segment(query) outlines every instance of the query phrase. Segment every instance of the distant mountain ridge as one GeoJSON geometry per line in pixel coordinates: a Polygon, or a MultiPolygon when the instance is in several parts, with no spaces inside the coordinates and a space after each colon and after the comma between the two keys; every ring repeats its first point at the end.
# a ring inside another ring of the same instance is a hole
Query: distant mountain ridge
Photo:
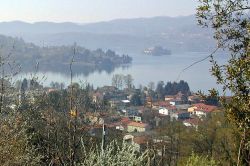
{"type": "Polygon", "coordinates": [[[207,51],[214,47],[214,42],[211,37],[211,31],[203,29],[197,25],[195,15],[190,16],[176,17],[166,17],[164,16],[160,17],[146,18],[124,19],[119,19],[110,21],[84,24],[78,24],[69,22],[59,23],[47,22],[27,23],[18,21],[10,22],[0,22],[0,34],[13,36],[16,37],[22,37],[25,41],[32,42],[39,45],[69,45],[75,42],[87,48],[94,49],[98,48],[109,49],[113,49],[120,52],[138,52],[142,51],[146,48],[158,45],[168,48],[175,51],[207,51]]]}
{"type": "Polygon", "coordinates": [[[0,22],[0,33],[3,34],[9,34],[9,35],[13,34],[32,33],[36,34],[43,33],[45,34],[50,33],[54,33],[73,32],[80,32],[82,26],[78,25],[74,23],[68,22],[61,23],[47,22],[42,22],[30,23],[19,21],[13,21],[9,22],[0,22]]]}
{"type": "Polygon", "coordinates": [[[0,22],[0,33],[4,34],[25,33],[45,33],[43,34],[52,33],[57,33],[80,32],[91,33],[112,34],[116,33],[121,34],[133,34],[138,32],[142,33],[143,32],[158,33],[160,29],[160,31],[164,31],[172,29],[173,27],[181,29],[187,26],[191,26],[196,25],[195,18],[192,14],[191,16],[175,17],[166,17],[162,16],[150,18],[145,18],[123,19],[119,19],[103,22],[91,23],[83,24],[83,25],[71,22],[53,23],[55,22],[40,22],[30,23],[19,21],[4,22],[0,22]]]}

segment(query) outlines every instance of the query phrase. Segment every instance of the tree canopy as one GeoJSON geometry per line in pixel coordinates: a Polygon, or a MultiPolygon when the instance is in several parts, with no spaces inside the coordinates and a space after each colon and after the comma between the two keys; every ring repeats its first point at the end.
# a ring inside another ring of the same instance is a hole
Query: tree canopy
{"type": "MultiPolygon", "coordinates": [[[[211,27],[214,31],[214,37],[217,42],[217,50],[221,49],[227,52],[228,58],[226,64],[220,64],[215,60],[214,55],[211,55],[212,69],[211,67],[212,75],[217,78],[217,83],[222,85],[224,92],[229,91],[233,96],[228,100],[224,97],[220,98],[226,109],[228,118],[237,125],[242,134],[242,138],[239,153],[239,160],[241,157],[243,165],[250,162],[250,149],[249,145],[250,139],[250,93],[249,95],[250,87],[250,53],[249,49],[250,47],[249,43],[250,37],[249,33],[250,31],[250,21],[249,10],[250,8],[248,0],[199,0],[200,5],[197,9],[197,16],[199,24],[204,27],[211,27]]],[[[215,91],[211,91],[213,96],[217,93],[215,91]]]]}

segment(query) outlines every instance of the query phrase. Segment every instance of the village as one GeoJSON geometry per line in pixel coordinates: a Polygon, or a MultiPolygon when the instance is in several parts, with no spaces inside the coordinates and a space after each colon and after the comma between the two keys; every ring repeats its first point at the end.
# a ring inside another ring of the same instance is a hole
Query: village
{"type": "Polygon", "coordinates": [[[0,45],[0,166],[40,166],[179,166],[250,166],[250,15],[250,0],[217,0],[179,1],[157,0],[159,1],[121,0],[90,1],[84,0],[48,0],[40,1],[25,0],[21,1],[1,1],[0,45]]]}
{"type": "MultiPolygon", "coordinates": [[[[92,94],[93,102],[101,102],[105,97],[107,93],[112,95],[107,98],[110,108],[115,111],[111,113],[88,113],[87,115],[92,125],[92,132],[97,131],[102,132],[104,125],[107,132],[104,133],[108,135],[110,130],[117,130],[123,133],[123,141],[129,142],[139,148],[138,150],[145,148],[149,142],[155,142],[153,143],[168,141],[160,139],[157,136],[157,130],[170,122],[180,122],[184,127],[198,129],[198,126],[202,124],[202,122],[212,114],[220,111],[217,106],[205,104],[205,101],[198,95],[192,94],[194,95],[186,96],[180,92],[175,95],[168,95],[164,97],[164,100],[159,100],[153,99],[149,96],[146,95],[145,104],[142,106],[136,106],[131,103],[133,92],[127,94],[123,92],[119,93],[115,87],[111,86],[105,86],[92,94]]],[[[148,94],[147,89],[143,93],[148,94]]]]}
{"type": "MultiPolygon", "coordinates": [[[[167,156],[171,156],[173,161],[181,153],[180,148],[183,135],[187,134],[194,135],[191,133],[200,132],[200,127],[212,123],[207,121],[215,114],[224,112],[220,108],[215,99],[207,99],[198,94],[189,91],[188,84],[184,81],[163,84],[162,82],[158,83],[157,87],[151,86],[147,86],[136,88],[133,86],[125,86],[122,89],[117,86],[106,86],[95,88],[89,84],[81,85],[77,83],[73,83],[66,88],[64,84],[53,83],[49,86],[43,86],[36,81],[24,79],[14,86],[10,84],[5,83],[11,93],[4,95],[5,99],[16,99],[11,104],[6,106],[12,110],[17,110],[21,112],[26,112],[26,110],[39,105],[48,105],[40,111],[42,119],[44,120],[46,126],[50,126],[59,121],[69,122],[76,126],[75,130],[79,131],[79,137],[85,140],[86,144],[90,146],[102,143],[105,145],[112,141],[125,142],[135,147],[138,152],[143,152],[147,149],[154,149],[156,157],[163,159],[167,156]],[[165,92],[170,93],[177,93],[173,95],[164,95],[157,92],[165,92]],[[171,92],[168,86],[172,86],[175,90],[171,92]]],[[[67,132],[66,127],[59,132],[67,132]]],[[[53,133],[57,131],[50,131],[53,133]]]]}
{"type": "MultiPolygon", "coordinates": [[[[35,102],[37,97],[45,96],[49,96],[48,101],[56,104],[60,98],[69,103],[68,97],[85,89],[84,96],[78,95],[78,97],[71,99],[85,103],[70,111],[68,111],[67,105],[65,108],[61,107],[71,118],[76,118],[80,129],[86,132],[89,137],[113,140],[118,139],[121,141],[134,145],[138,151],[142,151],[148,147],[149,145],[162,143],[169,144],[170,138],[162,133],[161,134],[161,129],[174,123],[177,123],[183,127],[188,129],[197,130],[200,125],[214,113],[220,112],[219,108],[215,105],[207,104],[208,102],[198,94],[192,93],[188,90],[184,91],[182,87],[183,94],[180,90],[176,95],[165,95],[161,100],[157,94],[157,87],[156,90],[146,87],[139,89],[129,86],[127,88],[121,89],[115,86],[105,86],[95,89],[89,85],[88,85],[83,88],[77,83],[73,83],[73,85],[66,88],[58,83],[51,84],[51,87],[43,87],[34,81],[28,80],[23,80],[19,85],[19,100],[21,104],[26,100],[26,102],[35,102]],[[59,96],[65,92],[66,96],[59,96]]],[[[181,83],[186,85],[185,82],[181,81],[181,83]]],[[[61,108],[57,104],[57,108],[61,108]]]]}

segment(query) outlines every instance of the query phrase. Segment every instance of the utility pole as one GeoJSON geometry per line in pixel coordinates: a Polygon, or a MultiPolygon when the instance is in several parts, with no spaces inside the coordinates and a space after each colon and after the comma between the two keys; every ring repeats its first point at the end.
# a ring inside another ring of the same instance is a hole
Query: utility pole
{"type": "Polygon", "coordinates": [[[4,97],[4,67],[2,62],[1,66],[2,68],[2,72],[1,85],[1,89],[0,104],[0,113],[2,113],[3,105],[4,101],[3,103],[4,97]]]}
{"type": "Polygon", "coordinates": [[[104,152],[106,140],[106,127],[104,123],[103,122],[103,126],[102,130],[103,128],[102,135],[102,146],[101,144],[102,148],[101,146],[102,150],[102,155],[104,152]]]}
{"type": "Polygon", "coordinates": [[[76,52],[76,49],[74,45],[74,53],[70,63],[70,79],[71,77],[70,86],[70,113],[69,130],[69,152],[70,166],[73,166],[75,161],[75,155],[76,153],[75,148],[76,144],[75,140],[76,130],[77,113],[76,108],[73,108],[73,72],[72,67],[74,60],[76,52]],[[71,131],[73,128],[73,132],[71,131]],[[72,133],[72,137],[71,135],[72,133]]]}

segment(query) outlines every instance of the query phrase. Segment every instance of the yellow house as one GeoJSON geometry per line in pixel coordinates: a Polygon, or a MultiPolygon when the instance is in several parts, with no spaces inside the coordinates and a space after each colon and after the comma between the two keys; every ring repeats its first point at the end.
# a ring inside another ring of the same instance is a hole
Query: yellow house
{"type": "Polygon", "coordinates": [[[145,123],[131,122],[127,125],[127,131],[130,132],[143,132],[147,131],[149,127],[148,124],[145,123]]]}
{"type": "Polygon", "coordinates": [[[189,113],[194,114],[196,109],[198,108],[195,106],[191,106],[193,107],[189,107],[188,110],[189,113]]]}

